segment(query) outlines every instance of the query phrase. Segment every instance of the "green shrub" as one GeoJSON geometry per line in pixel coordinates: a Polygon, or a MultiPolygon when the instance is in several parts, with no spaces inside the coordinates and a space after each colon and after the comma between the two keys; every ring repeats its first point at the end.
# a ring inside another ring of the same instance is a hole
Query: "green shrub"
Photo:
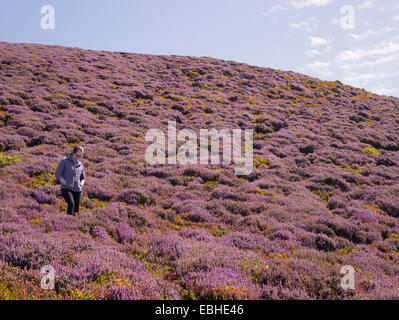
{"type": "Polygon", "coordinates": [[[366,147],[363,149],[363,153],[365,154],[376,155],[380,155],[380,152],[376,149],[372,147],[366,147]]]}
{"type": "Polygon", "coordinates": [[[331,197],[333,193],[332,191],[324,191],[317,189],[312,190],[312,192],[322,198],[324,203],[327,203],[328,201],[331,197]]]}
{"type": "Polygon", "coordinates": [[[257,168],[261,166],[265,167],[263,168],[268,168],[271,162],[271,160],[269,159],[267,159],[259,157],[260,158],[255,158],[254,160],[254,164],[255,168],[257,168]]]}
{"type": "Polygon", "coordinates": [[[0,167],[4,167],[8,165],[10,165],[21,160],[18,156],[11,156],[0,154],[0,167]]]}

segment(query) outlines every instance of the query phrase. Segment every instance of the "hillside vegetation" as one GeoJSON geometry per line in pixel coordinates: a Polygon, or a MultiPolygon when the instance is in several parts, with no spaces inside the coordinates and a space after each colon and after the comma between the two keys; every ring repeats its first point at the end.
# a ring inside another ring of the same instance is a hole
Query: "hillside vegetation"
{"type": "Polygon", "coordinates": [[[399,298],[399,98],[379,96],[338,82],[323,81],[293,72],[276,70],[206,57],[167,56],[85,50],[66,47],[0,42],[0,299],[377,299],[399,298]],[[149,129],[158,128],[166,132],[168,121],[177,122],[177,129],[190,128],[198,132],[201,128],[254,129],[254,169],[249,176],[235,176],[234,165],[148,165],[143,155],[149,143],[143,138],[149,129]],[[77,144],[83,145],[85,152],[83,161],[87,178],[84,186],[80,214],[76,217],[66,215],[66,205],[54,175],[57,164],[77,144]],[[40,289],[40,269],[45,265],[54,266],[56,274],[56,290],[40,289]],[[342,290],[340,269],[344,264],[355,267],[356,292],[342,290]]]}

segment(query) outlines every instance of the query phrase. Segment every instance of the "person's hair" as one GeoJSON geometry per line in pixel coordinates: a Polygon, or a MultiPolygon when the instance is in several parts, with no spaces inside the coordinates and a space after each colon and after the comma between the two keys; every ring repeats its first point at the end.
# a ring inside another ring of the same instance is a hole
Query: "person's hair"
{"type": "Polygon", "coordinates": [[[78,152],[79,150],[83,152],[82,153],[84,152],[83,147],[79,146],[75,146],[73,149],[72,153],[74,154],[78,152]]]}

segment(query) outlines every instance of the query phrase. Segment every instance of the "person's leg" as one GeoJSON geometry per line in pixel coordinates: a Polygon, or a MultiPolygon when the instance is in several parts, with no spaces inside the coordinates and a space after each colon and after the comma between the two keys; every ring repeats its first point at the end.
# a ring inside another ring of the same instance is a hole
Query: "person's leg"
{"type": "Polygon", "coordinates": [[[75,206],[74,204],[74,212],[75,214],[79,213],[79,209],[81,196],[81,192],[73,192],[74,202],[75,206]]]}
{"type": "Polygon", "coordinates": [[[62,189],[61,190],[62,195],[66,201],[68,206],[67,213],[68,214],[73,215],[74,213],[74,198],[71,190],[65,189],[66,188],[62,189]]]}

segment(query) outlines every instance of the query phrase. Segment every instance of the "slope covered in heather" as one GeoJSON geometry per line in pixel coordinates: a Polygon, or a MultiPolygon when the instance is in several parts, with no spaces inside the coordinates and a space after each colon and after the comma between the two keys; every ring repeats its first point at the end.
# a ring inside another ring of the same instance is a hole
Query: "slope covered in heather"
{"type": "Polygon", "coordinates": [[[85,50],[65,47],[0,42],[0,298],[46,298],[179,299],[183,298],[238,299],[352,299],[399,298],[399,98],[380,96],[336,82],[321,81],[304,75],[204,57],[162,56],[85,50]],[[248,176],[235,176],[234,165],[148,165],[143,158],[148,144],[143,137],[150,128],[158,128],[166,132],[169,120],[175,120],[178,128],[254,129],[254,171],[248,176]],[[85,148],[84,162],[87,179],[84,187],[81,214],[76,217],[67,216],[54,172],[58,162],[77,142],[85,148]],[[56,269],[56,291],[40,289],[40,267],[50,264],[56,269]],[[345,291],[340,287],[342,265],[352,265],[356,271],[356,291],[345,291]]]}

